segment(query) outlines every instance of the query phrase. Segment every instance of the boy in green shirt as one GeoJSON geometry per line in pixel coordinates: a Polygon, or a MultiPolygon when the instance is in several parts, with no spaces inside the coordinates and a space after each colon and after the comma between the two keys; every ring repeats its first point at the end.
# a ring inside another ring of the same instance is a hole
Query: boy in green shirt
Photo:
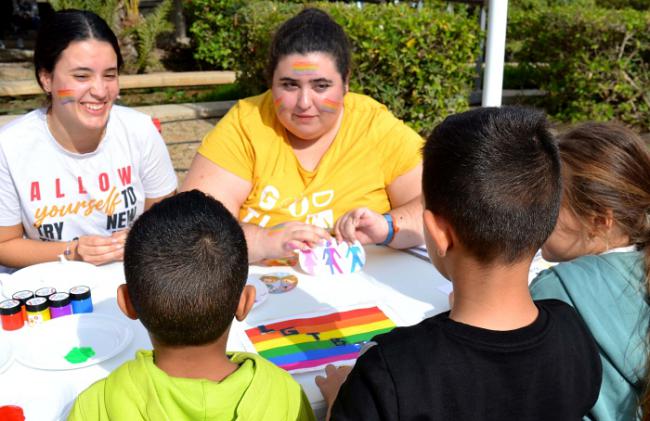
{"type": "Polygon", "coordinates": [[[248,270],[247,247],[240,225],[220,202],[194,189],[167,199],[155,205],[138,219],[131,229],[125,247],[124,261],[126,284],[119,286],[117,299],[120,309],[131,319],[139,318],[149,333],[154,351],[138,351],[135,360],[124,363],[106,378],[95,383],[78,396],[68,420],[262,420],[314,420],[314,415],[304,392],[288,373],[256,355],[244,353],[226,353],[226,343],[233,316],[242,321],[253,306],[255,295],[254,287],[245,286],[248,270]]]}

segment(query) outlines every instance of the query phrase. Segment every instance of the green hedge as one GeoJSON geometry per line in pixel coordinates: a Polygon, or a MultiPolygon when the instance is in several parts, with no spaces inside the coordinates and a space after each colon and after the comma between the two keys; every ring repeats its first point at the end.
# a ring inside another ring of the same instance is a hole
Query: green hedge
{"type": "Polygon", "coordinates": [[[619,10],[629,8],[640,10],[650,10],[650,0],[509,0],[509,8],[519,10],[529,10],[549,7],[560,6],[600,7],[619,10]]]}
{"type": "MultiPolygon", "coordinates": [[[[536,10],[542,8],[558,6],[573,6],[592,7],[596,5],[596,0],[509,0],[508,6],[509,10],[524,11],[536,10]]],[[[619,0],[624,1],[626,0],[619,0]]]]}
{"type": "MultiPolygon", "coordinates": [[[[351,81],[351,90],[369,95],[383,103],[399,117],[424,134],[448,114],[468,109],[468,99],[475,73],[473,64],[477,58],[480,34],[477,17],[463,8],[457,8],[457,13],[447,13],[444,4],[416,10],[406,5],[365,5],[362,10],[353,5],[338,3],[315,3],[314,5],[328,12],[344,29],[350,38],[353,46],[353,67],[351,81]]],[[[238,82],[249,95],[265,90],[264,67],[273,30],[283,21],[299,12],[304,6],[296,3],[246,2],[239,0],[193,0],[191,6],[193,21],[190,29],[197,45],[195,57],[218,67],[238,71],[238,82]]]]}
{"type": "Polygon", "coordinates": [[[630,9],[616,10],[593,7],[565,6],[530,10],[512,9],[509,18],[508,39],[519,44],[517,49],[511,52],[513,60],[518,62],[521,72],[535,78],[540,88],[549,92],[541,104],[549,113],[564,121],[577,121],[590,119],[601,120],[616,119],[647,130],[650,126],[650,13],[630,9]]]}
{"type": "Polygon", "coordinates": [[[646,0],[595,0],[597,6],[614,9],[619,9],[630,8],[640,10],[650,10],[650,1],[646,0]]]}

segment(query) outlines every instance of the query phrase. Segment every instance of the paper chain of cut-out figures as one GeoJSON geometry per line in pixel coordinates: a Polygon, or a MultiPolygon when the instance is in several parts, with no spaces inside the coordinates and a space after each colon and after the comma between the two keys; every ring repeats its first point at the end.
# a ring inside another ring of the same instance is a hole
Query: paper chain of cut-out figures
{"type": "Polygon", "coordinates": [[[333,239],[313,248],[298,251],[299,265],[304,272],[311,275],[333,275],[354,273],[362,270],[365,265],[366,259],[365,251],[358,241],[350,244],[346,242],[337,243],[336,239],[333,239]]]}

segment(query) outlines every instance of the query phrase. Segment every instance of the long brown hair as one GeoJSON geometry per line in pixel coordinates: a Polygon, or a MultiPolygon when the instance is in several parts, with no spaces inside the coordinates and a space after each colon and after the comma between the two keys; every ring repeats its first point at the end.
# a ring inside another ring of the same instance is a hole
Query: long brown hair
{"type": "MultiPolygon", "coordinates": [[[[585,123],[560,136],[559,143],[560,155],[563,165],[564,195],[563,203],[585,224],[591,217],[604,215],[610,211],[617,226],[644,255],[645,269],[646,303],[650,294],[650,153],[647,146],[637,134],[621,125],[609,123],[585,123]]],[[[648,348],[644,389],[639,401],[643,420],[650,420],[650,348],[648,348]]]]}

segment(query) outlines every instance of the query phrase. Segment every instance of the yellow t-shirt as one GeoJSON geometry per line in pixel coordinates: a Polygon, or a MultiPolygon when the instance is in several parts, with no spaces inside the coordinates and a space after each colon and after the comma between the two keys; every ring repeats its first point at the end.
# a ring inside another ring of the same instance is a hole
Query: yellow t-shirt
{"type": "Polygon", "coordinates": [[[303,169],[292,149],[283,126],[276,117],[271,91],[260,95],[240,100],[204,138],[198,150],[200,154],[226,170],[244,179],[252,182],[253,186],[239,213],[240,221],[267,227],[290,221],[300,221],[331,229],[339,217],[347,211],[360,207],[367,207],[379,213],[385,213],[392,208],[385,188],[396,179],[421,163],[422,138],[388,111],[385,106],[366,96],[347,92],[344,98],[344,114],[340,128],[333,142],[313,171],[303,169]]]}

